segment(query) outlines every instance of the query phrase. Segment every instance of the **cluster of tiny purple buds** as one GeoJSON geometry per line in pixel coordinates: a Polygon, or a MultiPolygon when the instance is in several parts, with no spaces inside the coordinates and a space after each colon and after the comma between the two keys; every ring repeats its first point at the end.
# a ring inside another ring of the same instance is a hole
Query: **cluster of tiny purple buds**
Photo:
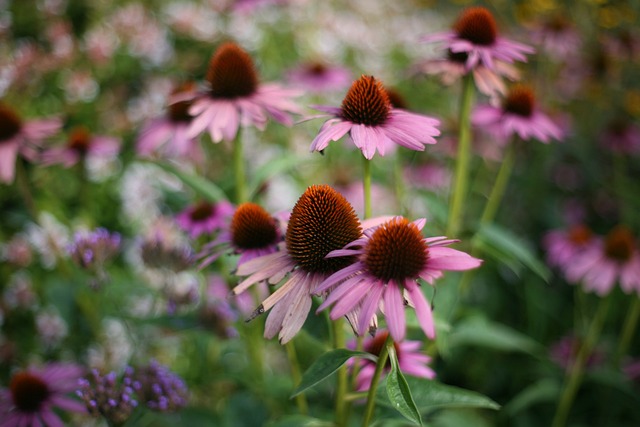
{"type": "Polygon", "coordinates": [[[187,404],[188,390],[184,381],[179,376],[160,364],[156,361],[152,361],[148,366],[137,370],[133,387],[138,395],[139,399],[150,409],[161,412],[174,412],[182,408],[187,404]]]}
{"type": "Polygon", "coordinates": [[[91,232],[78,232],[74,237],[74,241],[69,246],[68,251],[74,261],[83,268],[101,270],[105,262],[112,258],[117,254],[120,247],[121,237],[119,233],[111,233],[107,230],[103,228],[98,228],[91,232]]]}
{"type": "Polygon", "coordinates": [[[103,416],[110,424],[121,425],[128,419],[138,403],[133,396],[134,391],[132,375],[134,371],[131,367],[127,367],[121,383],[118,383],[116,373],[113,371],[103,376],[96,369],[92,369],[90,378],[83,378],[78,381],[79,388],[75,393],[81,398],[85,404],[89,414],[95,417],[103,416]]]}

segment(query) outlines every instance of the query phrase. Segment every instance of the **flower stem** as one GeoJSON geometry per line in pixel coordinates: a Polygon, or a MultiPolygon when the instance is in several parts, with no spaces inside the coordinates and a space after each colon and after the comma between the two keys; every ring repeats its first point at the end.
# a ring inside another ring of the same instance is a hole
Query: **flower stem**
{"type": "Polygon", "coordinates": [[[363,157],[363,183],[364,205],[364,219],[368,219],[372,216],[371,199],[371,161],[363,157]]]}
{"type": "MultiPolygon", "coordinates": [[[[291,372],[293,381],[296,387],[300,384],[302,377],[300,368],[297,356],[295,347],[292,341],[285,343],[288,358],[291,368],[291,372]]],[[[296,396],[296,403],[298,407],[299,412],[303,415],[307,415],[308,411],[308,406],[306,398],[304,393],[301,393],[296,396]]]]}
{"type": "Polygon", "coordinates": [[[237,136],[233,142],[233,165],[234,171],[235,193],[236,204],[240,204],[246,201],[246,179],[244,167],[244,162],[242,140],[242,133],[239,129],[237,136]]]}
{"type": "Polygon", "coordinates": [[[634,337],[638,321],[640,317],[640,297],[635,297],[627,314],[619,343],[617,348],[615,360],[616,366],[619,366],[623,357],[627,354],[633,337],[634,337]]]}
{"type": "Polygon", "coordinates": [[[514,139],[511,143],[507,145],[501,165],[486,205],[480,220],[480,224],[483,225],[490,223],[494,220],[499,207],[501,203],[511,175],[515,161],[515,148],[516,140],[514,139]]]}
{"type": "Polygon", "coordinates": [[[470,116],[475,94],[472,75],[469,74],[464,77],[460,111],[458,147],[455,170],[455,176],[454,180],[455,184],[451,197],[448,222],[446,236],[457,236],[462,225],[463,205],[467,193],[471,145],[471,131],[470,116]]]}
{"type": "Polygon", "coordinates": [[[371,380],[371,384],[367,395],[367,399],[362,426],[364,427],[368,427],[372,418],[375,406],[375,401],[378,384],[387,361],[388,357],[388,346],[393,345],[393,341],[390,334],[389,334],[379,354],[374,374],[371,380]]]}
{"type": "MultiPolygon", "coordinates": [[[[345,398],[348,390],[348,376],[347,367],[343,365],[337,372],[337,385],[335,407],[335,422],[338,427],[346,426],[348,413],[347,402],[345,398]]],[[[333,336],[333,344],[335,349],[344,348],[346,347],[346,340],[344,330],[344,319],[340,318],[332,322],[333,336]]]]}
{"type": "Polygon", "coordinates": [[[598,339],[604,323],[611,299],[611,294],[600,300],[597,310],[590,325],[587,335],[568,374],[552,425],[552,427],[561,427],[565,426],[572,405],[582,380],[585,366],[588,359],[598,339]]]}
{"type": "Polygon", "coordinates": [[[37,211],[32,193],[31,192],[29,180],[26,169],[26,161],[19,157],[16,160],[16,182],[19,191],[21,195],[26,208],[33,220],[37,220],[37,211]]]}

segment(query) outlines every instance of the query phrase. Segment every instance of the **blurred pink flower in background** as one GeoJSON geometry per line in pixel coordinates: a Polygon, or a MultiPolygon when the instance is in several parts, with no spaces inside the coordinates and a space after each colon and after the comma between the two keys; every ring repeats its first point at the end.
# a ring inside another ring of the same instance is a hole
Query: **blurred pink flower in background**
{"type": "Polygon", "coordinates": [[[615,119],[610,122],[599,138],[601,146],[613,152],[625,154],[636,154],[640,153],[640,126],[632,121],[623,119],[615,119]]]}
{"type": "Polygon", "coordinates": [[[567,19],[567,15],[558,13],[542,21],[538,22],[530,32],[530,38],[534,44],[541,47],[543,52],[547,54],[556,61],[566,61],[568,57],[579,55],[581,49],[582,41],[578,32],[571,21],[567,19]]]}
{"type": "Polygon", "coordinates": [[[116,156],[120,149],[120,143],[118,139],[112,137],[100,135],[92,135],[85,126],[77,126],[70,131],[66,145],[46,149],[42,154],[42,161],[44,165],[60,164],[65,167],[70,167],[81,161],[91,157],[106,158],[112,158],[116,156]]]}
{"type": "Polygon", "coordinates": [[[318,62],[311,62],[303,63],[294,68],[290,69],[287,73],[287,80],[292,87],[298,87],[314,94],[322,94],[328,92],[333,92],[346,89],[352,83],[352,75],[351,71],[344,67],[336,66],[317,61],[318,62]]]}
{"type": "Polygon", "coordinates": [[[53,136],[60,128],[62,124],[58,118],[48,119],[33,120],[25,122],[16,114],[12,108],[0,103],[0,182],[8,184],[13,182],[17,157],[20,156],[29,161],[34,161],[37,159],[38,149],[44,139],[53,136]]]}
{"type": "Polygon", "coordinates": [[[209,235],[224,229],[230,221],[235,209],[232,204],[223,200],[215,203],[211,202],[203,201],[188,207],[176,216],[176,222],[181,229],[187,232],[192,239],[196,238],[202,235],[209,235]]]}
{"type": "MultiPolygon", "coordinates": [[[[578,353],[584,341],[572,335],[569,335],[564,337],[552,344],[549,350],[549,355],[552,361],[567,371],[570,370],[577,359],[578,353]]],[[[593,368],[603,364],[605,361],[605,353],[600,348],[596,347],[587,358],[586,363],[586,368],[593,368]]]]}
{"type": "Polygon", "coordinates": [[[575,257],[579,255],[589,247],[589,245],[595,237],[592,231],[586,226],[581,224],[577,224],[566,230],[554,230],[546,234],[543,239],[543,243],[547,253],[546,257],[548,264],[559,268],[563,270],[569,267],[575,261],[575,257]]]}

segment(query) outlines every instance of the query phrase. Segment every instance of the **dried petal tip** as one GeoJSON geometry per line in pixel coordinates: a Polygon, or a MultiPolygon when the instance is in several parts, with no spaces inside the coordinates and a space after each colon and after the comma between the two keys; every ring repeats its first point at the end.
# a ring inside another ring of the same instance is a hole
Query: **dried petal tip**
{"type": "Polygon", "coordinates": [[[286,246],[289,254],[300,267],[309,272],[333,273],[349,264],[351,260],[346,257],[324,259],[326,255],[331,251],[340,249],[361,236],[361,229],[359,221],[353,208],[343,196],[328,185],[316,185],[308,188],[295,205],[291,214],[286,234],[286,246]]]}
{"type": "Polygon", "coordinates": [[[482,7],[471,7],[463,11],[454,26],[454,30],[457,34],[459,38],[466,40],[476,45],[489,46],[493,44],[497,37],[497,26],[493,15],[486,9],[482,7]]]}
{"type": "Polygon", "coordinates": [[[40,408],[41,404],[47,399],[50,393],[48,386],[42,379],[35,375],[25,372],[21,372],[12,377],[9,387],[13,403],[21,412],[37,412],[40,408]]]}
{"type": "Polygon", "coordinates": [[[377,80],[372,76],[367,76],[363,75],[360,79],[354,82],[344,98],[341,108],[341,117],[349,122],[371,126],[376,126],[384,124],[390,113],[392,106],[387,93],[381,82],[377,80]]]}
{"type": "Polygon", "coordinates": [[[533,91],[529,87],[521,85],[515,85],[509,92],[503,103],[503,110],[524,117],[530,117],[533,112],[535,104],[535,97],[533,91]]]}
{"type": "Polygon", "coordinates": [[[206,78],[210,85],[210,93],[213,98],[235,99],[241,97],[246,97],[254,94],[258,86],[258,78],[250,55],[236,44],[231,42],[227,42],[220,46],[211,58],[206,78]]]}
{"type": "Polygon", "coordinates": [[[235,246],[242,249],[256,249],[265,247],[274,243],[278,235],[276,221],[260,206],[253,203],[243,203],[237,209],[231,221],[231,227],[232,239],[235,246]]]}
{"type": "Polygon", "coordinates": [[[0,103],[0,142],[8,140],[12,138],[19,133],[22,127],[22,123],[20,119],[14,111],[6,106],[0,103]]]}
{"type": "Polygon", "coordinates": [[[605,242],[605,252],[608,258],[621,262],[626,262],[630,260],[633,254],[635,245],[633,236],[630,229],[625,226],[620,225],[611,230],[606,237],[605,242]]]}
{"type": "Polygon", "coordinates": [[[404,218],[396,218],[380,226],[372,235],[367,246],[364,262],[371,274],[383,281],[396,280],[403,283],[405,279],[416,278],[425,267],[427,262],[428,252],[421,233],[417,226],[404,218]]]}

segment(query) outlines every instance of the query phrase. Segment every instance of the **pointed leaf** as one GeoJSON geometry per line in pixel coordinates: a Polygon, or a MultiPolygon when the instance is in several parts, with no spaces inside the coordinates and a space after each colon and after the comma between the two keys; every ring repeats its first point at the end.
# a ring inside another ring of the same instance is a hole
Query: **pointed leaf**
{"type": "Polygon", "coordinates": [[[481,227],[474,238],[474,245],[483,250],[494,257],[499,261],[504,262],[509,265],[515,261],[527,267],[546,282],[548,282],[551,275],[549,270],[544,263],[537,258],[533,251],[524,240],[520,238],[510,231],[504,228],[494,224],[489,224],[481,227]]]}
{"type": "Polygon", "coordinates": [[[192,188],[196,192],[210,201],[215,202],[223,200],[227,200],[227,197],[222,189],[211,182],[201,177],[187,173],[168,163],[154,163],[164,170],[174,175],[182,181],[186,185],[192,188]]]}
{"type": "Polygon", "coordinates": [[[373,361],[377,361],[377,357],[369,353],[360,351],[356,351],[345,349],[336,349],[325,353],[315,360],[303,375],[301,382],[291,396],[292,398],[317,384],[335,372],[352,357],[362,357],[373,361]]]}
{"type": "Polygon", "coordinates": [[[389,359],[391,362],[391,370],[386,381],[386,388],[389,399],[393,407],[408,419],[417,424],[422,425],[421,415],[415,403],[408,384],[399,367],[397,356],[393,343],[388,344],[389,352],[389,359]]]}
{"type": "Polygon", "coordinates": [[[546,378],[548,379],[543,379],[525,388],[507,403],[503,409],[504,413],[510,417],[512,417],[524,410],[536,404],[546,402],[554,402],[558,400],[561,389],[559,382],[555,380],[546,378]]]}

